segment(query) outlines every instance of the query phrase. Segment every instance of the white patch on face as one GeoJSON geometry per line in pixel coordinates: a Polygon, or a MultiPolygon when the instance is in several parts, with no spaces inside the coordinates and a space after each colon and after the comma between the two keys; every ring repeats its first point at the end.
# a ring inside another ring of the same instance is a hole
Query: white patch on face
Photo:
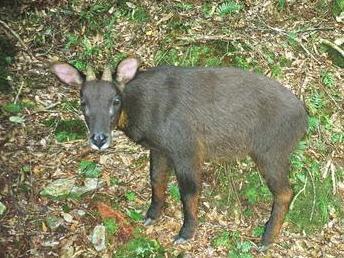
{"type": "Polygon", "coordinates": [[[89,114],[89,109],[86,105],[85,107],[85,115],[88,116],[89,114]]]}
{"type": "Polygon", "coordinates": [[[112,105],[109,110],[110,117],[111,116],[115,115],[114,114],[114,108],[112,105]]]}

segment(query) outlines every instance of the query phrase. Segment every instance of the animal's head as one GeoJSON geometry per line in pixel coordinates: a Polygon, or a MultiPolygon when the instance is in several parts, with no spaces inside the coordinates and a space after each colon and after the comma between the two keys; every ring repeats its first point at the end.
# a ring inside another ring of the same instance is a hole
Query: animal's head
{"type": "Polygon", "coordinates": [[[92,148],[98,150],[103,150],[110,146],[111,142],[111,133],[112,125],[117,124],[121,113],[122,101],[122,94],[126,83],[133,79],[139,66],[139,62],[138,59],[132,58],[127,58],[118,65],[116,73],[115,80],[112,79],[112,73],[109,67],[105,68],[100,80],[97,79],[92,69],[88,67],[86,75],[85,75],[69,64],[65,63],[58,63],[53,65],[52,68],[53,73],[64,83],[68,85],[80,87],[80,101],[82,109],[89,131],[89,143],[92,148]]]}

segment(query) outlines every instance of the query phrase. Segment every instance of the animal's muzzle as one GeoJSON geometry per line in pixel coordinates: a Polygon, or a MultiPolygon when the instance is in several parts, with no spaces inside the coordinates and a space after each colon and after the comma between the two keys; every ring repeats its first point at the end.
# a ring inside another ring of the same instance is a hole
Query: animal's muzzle
{"type": "Polygon", "coordinates": [[[93,134],[90,138],[92,144],[96,146],[97,146],[100,150],[102,146],[107,142],[108,138],[109,137],[102,133],[97,133],[93,134]]]}

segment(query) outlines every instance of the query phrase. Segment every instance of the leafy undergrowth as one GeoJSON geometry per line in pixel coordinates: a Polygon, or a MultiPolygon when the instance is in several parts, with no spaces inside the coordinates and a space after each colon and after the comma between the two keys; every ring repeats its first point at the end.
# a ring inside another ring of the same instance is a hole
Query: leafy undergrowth
{"type": "Polygon", "coordinates": [[[8,257],[34,256],[91,257],[108,255],[114,257],[181,257],[189,255],[196,257],[248,257],[261,256],[312,257],[317,256],[340,257],[344,255],[343,231],[344,225],[344,175],[343,164],[344,148],[343,117],[343,57],[338,50],[323,42],[327,39],[342,50],[344,43],[340,42],[343,11],[342,1],[272,1],[262,4],[262,1],[160,1],[153,4],[149,1],[94,1],[64,0],[6,1],[0,5],[0,19],[12,29],[0,25],[0,257],[3,253],[8,257]],[[142,220],[149,205],[150,189],[148,178],[148,153],[116,131],[114,145],[106,152],[96,153],[87,146],[87,131],[79,110],[79,89],[62,86],[50,73],[47,64],[58,61],[70,63],[84,72],[88,64],[100,71],[106,62],[114,67],[126,56],[140,56],[143,68],[159,65],[198,66],[234,66],[273,77],[292,90],[305,104],[309,117],[309,130],[290,158],[290,181],[295,194],[280,238],[267,253],[260,253],[256,250],[271,208],[272,197],[263,179],[252,160],[248,158],[231,164],[206,163],[199,215],[200,225],[195,239],[182,246],[172,246],[172,240],[180,228],[182,219],[179,189],[173,177],[168,186],[168,200],[162,217],[154,226],[142,227],[142,220]]]}

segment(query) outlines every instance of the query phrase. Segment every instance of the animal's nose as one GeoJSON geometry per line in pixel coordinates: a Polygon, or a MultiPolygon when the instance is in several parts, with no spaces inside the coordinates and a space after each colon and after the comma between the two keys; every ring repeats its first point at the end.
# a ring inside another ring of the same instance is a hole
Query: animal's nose
{"type": "Polygon", "coordinates": [[[100,149],[107,141],[107,137],[108,138],[105,134],[101,133],[96,133],[92,135],[91,138],[92,143],[100,149]]]}

